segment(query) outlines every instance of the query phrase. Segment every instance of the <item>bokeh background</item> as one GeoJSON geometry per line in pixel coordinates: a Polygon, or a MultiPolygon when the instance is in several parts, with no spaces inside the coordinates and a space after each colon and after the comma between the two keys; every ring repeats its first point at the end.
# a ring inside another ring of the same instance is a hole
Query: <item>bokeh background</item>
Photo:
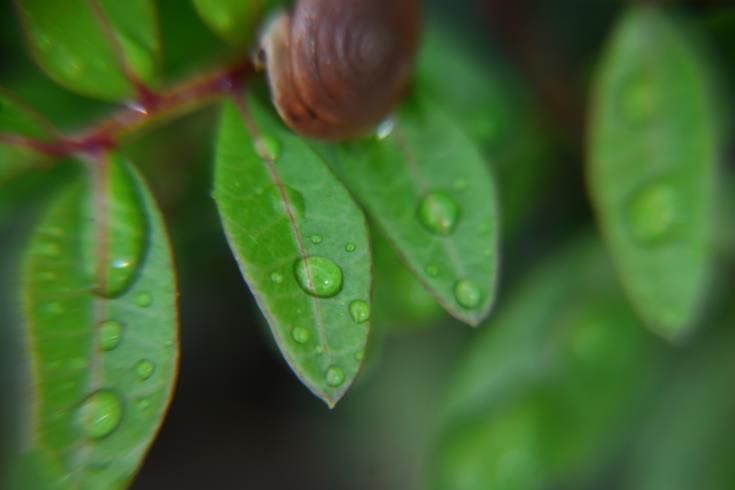
{"type": "MultiPolygon", "coordinates": [[[[620,333],[592,341],[595,358],[611,357],[614,368],[572,363],[538,386],[548,350],[564,349],[565,342],[550,342],[539,350],[526,349],[540,333],[502,340],[524,309],[534,309],[529,283],[559,281],[573,270],[553,263],[585,264],[579,242],[594,243],[594,222],[584,183],[585,118],[589,85],[607,37],[626,2],[607,0],[434,0],[425,2],[431,33],[426,44],[440,61],[445,42],[466,52],[489,82],[478,103],[487,104],[487,118],[477,122],[484,147],[500,179],[504,218],[501,291],[495,316],[475,331],[448,318],[406,274],[390,273],[399,263],[380,237],[376,237],[377,270],[375,328],[367,366],[347,397],[332,412],[302,387],[283,362],[226,246],[210,193],[216,109],[206,109],[126,143],[124,151],[145,173],[163,210],[172,235],[180,283],[182,352],[180,376],[170,413],[132,488],[139,489],[281,489],[568,488],[735,489],[735,326],[732,240],[735,206],[724,212],[723,256],[708,307],[695,334],[674,346],[647,334],[626,309],[606,272],[584,278],[581,288],[602,292],[566,298],[564,308],[574,312],[589,310],[597,323],[620,325],[620,333]],[[487,373],[505,387],[473,412],[449,423],[446,416],[467,365],[483,344],[507,346],[488,351],[487,373]],[[561,463],[547,475],[530,455],[536,451],[561,463]],[[575,423],[606,427],[579,437],[575,423]],[[632,380],[641,381],[634,394],[620,387],[632,380]],[[586,422],[589,411],[615,414],[586,422]],[[523,355],[527,368],[506,367],[523,355]],[[542,434],[541,442],[528,443],[529,433],[542,434]]],[[[19,253],[47,192],[64,176],[63,166],[21,179],[0,189],[0,355],[2,425],[0,439],[10,441],[19,387],[14,375],[20,356],[16,297],[19,253]]],[[[67,92],[45,78],[29,59],[10,0],[0,0],[0,83],[30,103],[62,128],[80,128],[114,108],[67,92]]],[[[234,54],[205,27],[186,0],[159,0],[166,76],[173,81],[231,58],[234,54]]],[[[735,8],[726,0],[666,2],[705,34],[719,66],[723,87],[735,87],[735,8]]],[[[477,93],[471,74],[452,69],[451,51],[435,68],[474,98],[477,93]]],[[[732,183],[733,139],[729,136],[723,149],[725,182],[732,183]]],[[[588,259],[594,272],[607,268],[605,257],[588,259]]],[[[730,99],[723,98],[723,112],[731,112],[730,99]]],[[[575,325],[577,318],[558,320],[575,325]]]]}

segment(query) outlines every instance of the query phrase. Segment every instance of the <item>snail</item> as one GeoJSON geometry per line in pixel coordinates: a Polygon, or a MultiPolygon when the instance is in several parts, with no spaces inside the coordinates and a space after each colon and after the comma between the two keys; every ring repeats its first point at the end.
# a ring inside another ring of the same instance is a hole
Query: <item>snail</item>
{"type": "Polygon", "coordinates": [[[270,23],[261,37],[260,46],[274,104],[282,119],[294,132],[309,137],[327,140],[341,140],[357,136],[373,128],[389,115],[407,92],[418,44],[420,17],[419,0],[297,0],[291,11],[278,14],[270,23]]]}

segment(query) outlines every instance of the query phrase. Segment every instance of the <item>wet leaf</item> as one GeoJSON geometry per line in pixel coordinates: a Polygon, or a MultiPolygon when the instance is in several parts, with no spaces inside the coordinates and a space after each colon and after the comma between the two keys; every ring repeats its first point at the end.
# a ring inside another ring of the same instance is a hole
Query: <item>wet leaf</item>
{"type": "Polygon", "coordinates": [[[627,293],[647,325],[665,337],[680,337],[695,323],[708,282],[709,268],[713,253],[712,227],[716,164],[718,159],[716,118],[709,97],[710,85],[694,44],[683,27],[660,11],[650,7],[634,7],[620,20],[602,65],[592,99],[588,178],[600,225],[627,293]]]}
{"type": "MultiPolygon", "coordinates": [[[[23,287],[25,330],[32,400],[26,412],[30,419],[24,443],[26,451],[20,455],[17,488],[29,488],[24,474],[46,479],[49,488],[116,488],[127,485],[134,475],[159,427],[168,405],[176,375],[178,344],[175,280],[171,255],[162,219],[143,182],[131,167],[118,160],[113,160],[142,199],[146,228],[139,231],[146,236],[144,257],[134,278],[126,290],[113,298],[95,295],[94,264],[88,264],[87,250],[96,250],[96,259],[107,254],[101,242],[95,240],[87,228],[111,227],[117,229],[142,225],[123,213],[101,213],[89,182],[77,182],[53,200],[41,222],[37,225],[27,249],[23,271],[23,287]]],[[[113,195],[118,189],[112,185],[107,191],[113,195]]],[[[121,197],[109,195],[111,202],[121,197]]]]}
{"type": "Polygon", "coordinates": [[[248,106],[240,111],[231,103],[225,104],[217,146],[215,181],[215,197],[227,237],[245,278],[269,324],[282,353],[297,376],[331,407],[341,398],[352,383],[360,368],[370,325],[371,293],[371,259],[367,227],[363,215],[348,193],[314,151],[300,138],[294,135],[253,99],[249,99],[248,106]]]}
{"type": "Polygon", "coordinates": [[[17,4],[32,53],[38,64],[53,80],[73,91],[104,100],[119,100],[134,97],[135,87],[130,78],[139,79],[148,84],[154,85],[157,78],[158,60],[160,50],[155,6],[151,0],[133,0],[122,2],[115,0],[17,0],[17,4]]]}

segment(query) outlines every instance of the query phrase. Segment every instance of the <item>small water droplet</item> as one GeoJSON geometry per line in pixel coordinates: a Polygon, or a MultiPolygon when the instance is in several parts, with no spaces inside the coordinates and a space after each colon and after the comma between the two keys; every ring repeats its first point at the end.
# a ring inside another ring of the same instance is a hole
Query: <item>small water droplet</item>
{"type": "Polygon", "coordinates": [[[148,307],[153,303],[153,298],[150,293],[142,292],[135,295],[135,301],[138,306],[144,308],[148,307]]]}
{"type": "Polygon", "coordinates": [[[155,370],[155,364],[151,361],[146,359],[142,359],[136,363],[135,368],[135,372],[137,376],[140,380],[146,380],[150,378],[153,374],[155,370]]]}
{"type": "Polygon", "coordinates": [[[265,135],[257,139],[255,143],[256,151],[261,158],[270,160],[271,161],[276,161],[280,156],[281,149],[279,142],[275,138],[265,135]]]}
{"type": "Polygon", "coordinates": [[[455,283],[454,290],[454,294],[457,301],[463,307],[470,309],[479,306],[482,300],[482,292],[474,282],[467,280],[460,280],[455,283]]]}
{"type": "Polygon", "coordinates": [[[319,256],[310,256],[296,261],[294,271],[298,283],[303,290],[314,296],[325,298],[334,296],[339,293],[342,287],[343,276],[341,268],[331,260],[327,258],[319,256]]]}
{"type": "Polygon", "coordinates": [[[137,399],[136,405],[137,409],[141,411],[146,411],[150,406],[150,401],[146,398],[142,398],[138,400],[137,399]]]}
{"type": "Polygon", "coordinates": [[[425,271],[430,277],[434,278],[438,276],[439,274],[439,267],[433,264],[429,264],[425,267],[425,271]]]}
{"type": "Polygon", "coordinates": [[[305,201],[302,194],[298,191],[290,187],[286,186],[282,187],[285,198],[288,202],[288,207],[287,207],[281,192],[277,186],[272,186],[269,190],[269,195],[274,211],[281,214],[287,214],[288,210],[295,218],[302,218],[305,214],[305,201]]]}
{"type": "Polygon", "coordinates": [[[362,361],[364,358],[364,351],[357,351],[354,356],[355,360],[360,361],[362,361]]]}
{"type": "Polygon", "coordinates": [[[106,436],[113,432],[119,424],[122,417],[123,408],[123,404],[119,396],[113,391],[106,389],[101,389],[89,395],[82,403],[79,408],[79,418],[87,436],[94,439],[98,439],[106,436]]]}
{"type": "Polygon", "coordinates": [[[99,324],[98,331],[98,342],[102,351],[110,351],[116,348],[119,344],[122,338],[123,332],[123,326],[119,322],[112,320],[106,320],[99,324]]]}
{"type": "Polygon", "coordinates": [[[272,272],[269,276],[270,281],[275,284],[281,284],[283,281],[283,276],[281,273],[277,272],[272,272]]]}
{"type": "Polygon", "coordinates": [[[629,202],[627,210],[627,223],[634,238],[641,243],[648,244],[663,238],[672,230],[676,222],[677,210],[676,193],[670,185],[660,182],[648,186],[635,194],[629,202]]]}
{"type": "Polygon", "coordinates": [[[319,235],[313,235],[310,237],[310,241],[314,244],[318,244],[322,243],[323,238],[319,235]]]}
{"type": "Polygon", "coordinates": [[[306,328],[302,327],[293,328],[291,333],[293,340],[299,344],[304,344],[308,342],[311,336],[309,332],[306,328]]]}
{"type": "Polygon", "coordinates": [[[370,307],[366,301],[360,300],[355,300],[350,303],[349,307],[349,311],[350,315],[355,322],[359,324],[363,323],[368,321],[370,317],[370,307]]]}
{"type": "Polygon", "coordinates": [[[376,129],[376,136],[378,140],[384,140],[389,137],[392,133],[395,127],[396,122],[395,117],[391,116],[380,123],[376,129]]]}
{"type": "Polygon", "coordinates": [[[345,377],[343,370],[339,367],[335,366],[332,366],[327,369],[326,376],[326,384],[332,387],[337,387],[344,383],[345,377]]]}
{"type": "Polygon", "coordinates": [[[659,95],[649,75],[643,71],[632,75],[623,83],[620,98],[620,104],[623,117],[630,123],[637,125],[646,124],[651,122],[655,118],[659,103],[659,95]]]}
{"type": "Polygon", "coordinates": [[[345,246],[345,250],[350,253],[354,252],[356,249],[357,248],[355,244],[353,243],[347,243],[345,246]]]}
{"type": "Polygon", "coordinates": [[[451,234],[458,222],[460,213],[460,208],[456,201],[447,193],[440,191],[433,191],[428,193],[421,199],[418,209],[418,214],[419,220],[426,229],[433,233],[444,236],[451,234]]]}

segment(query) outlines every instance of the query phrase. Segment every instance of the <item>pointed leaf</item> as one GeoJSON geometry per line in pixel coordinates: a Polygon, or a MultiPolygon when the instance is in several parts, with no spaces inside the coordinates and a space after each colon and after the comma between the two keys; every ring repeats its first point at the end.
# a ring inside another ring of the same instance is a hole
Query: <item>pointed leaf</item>
{"type": "Polygon", "coordinates": [[[706,288],[712,252],[712,223],[717,143],[716,118],[709,99],[709,85],[696,49],[682,27],[654,7],[634,7],[620,22],[603,63],[592,99],[588,179],[599,222],[627,293],[648,325],[666,338],[679,336],[693,325],[706,288]]]}
{"type": "Polygon", "coordinates": [[[475,326],[488,314],[494,299],[498,257],[499,220],[493,181],[482,156],[460,127],[437,107],[425,100],[406,104],[391,127],[382,127],[377,137],[335,147],[321,147],[325,157],[334,163],[340,175],[377,223],[416,276],[436,299],[455,317],[475,326]]]}
{"type": "Polygon", "coordinates": [[[368,335],[371,298],[371,262],[368,234],[363,214],[328,168],[303,140],[291,133],[254,100],[249,100],[248,108],[237,108],[231,103],[225,104],[217,147],[215,182],[215,196],[227,237],[247,282],[269,324],[284,356],[298,377],[318,396],[331,406],[341,398],[358,373],[368,335]]]}
{"type": "MultiPolygon", "coordinates": [[[[162,219],[143,182],[131,167],[118,159],[112,159],[108,165],[118,166],[116,178],[130,180],[123,186],[135,188],[147,221],[145,254],[133,282],[115,298],[94,295],[95,279],[85,253],[91,247],[99,256],[106,257],[105,244],[98,241],[90,245],[88,228],[123,228],[141,225],[123,214],[104,212],[88,184],[73,186],[54,201],[33,235],[26,255],[23,273],[23,291],[28,357],[31,369],[32,406],[28,408],[30,422],[25,444],[28,450],[20,458],[19,468],[38,468],[24,473],[42,475],[60,488],[117,488],[126,485],[134,475],[157,431],[168,406],[176,375],[178,344],[175,280],[171,255],[162,219]],[[52,475],[62,475],[60,482],[52,475]]],[[[111,202],[122,197],[107,195],[111,202]]],[[[114,193],[117,186],[110,186],[107,192],[114,193]]],[[[29,488],[27,483],[19,482],[21,488],[29,488]]]]}
{"type": "Polygon", "coordinates": [[[236,45],[246,45],[252,38],[258,21],[262,18],[264,13],[273,0],[192,0],[195,8],[204,21],[216,32],[228,41],[236,45]]]}
{"type": "Polygon", "coordinates": [[[107,100],[119,100],[132,97],[135,93],[135,87],[131,80],[132,76],[152,85],[156,81],[159,50],[160,50],[155,6],[151,0],[131,0],[123,2],[116,0],[16,0],[32,52],[38,64],[52,79],[71,90],[90,96],[107,100]],[[129,67],[131,73],[126,73],[125,66],[129,67]]]}

